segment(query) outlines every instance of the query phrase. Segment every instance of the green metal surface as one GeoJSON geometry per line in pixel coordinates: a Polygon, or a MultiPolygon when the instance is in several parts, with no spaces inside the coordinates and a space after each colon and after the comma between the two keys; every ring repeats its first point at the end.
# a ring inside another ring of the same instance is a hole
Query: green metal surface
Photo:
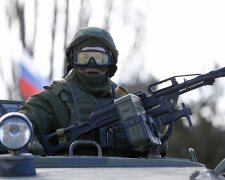
{"type": "Polygon", "coordinates": [[[104,157],[84,156],[80,156],[68,157],[58,156],[52,157],[54,156],[45,157],[35,156],[34,158],[36,166],[37,167],[42,167],[40,168],[49,167],[62,167],[60,168],[69,167],[205,167],[204,165],[196,162],[193,162],[187,159],[166,158],[156,159],[135,158],[131,158],[109,157],[104,157]]]}

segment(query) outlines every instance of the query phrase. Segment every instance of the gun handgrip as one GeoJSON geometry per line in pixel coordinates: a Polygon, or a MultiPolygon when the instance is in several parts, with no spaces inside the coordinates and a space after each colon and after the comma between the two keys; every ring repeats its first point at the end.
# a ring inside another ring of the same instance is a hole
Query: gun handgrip
{"type": "Polygon", "coordinates": [[[190,127],[193,127],[193,125],[192,121],[190,117],[191,114],[192,116],[192,113],[189,107],[186,106],[185,103],[182,103],[183,111],[184,109],[185,114],[184,114],[187,119],[188,123],[190,127]]]}

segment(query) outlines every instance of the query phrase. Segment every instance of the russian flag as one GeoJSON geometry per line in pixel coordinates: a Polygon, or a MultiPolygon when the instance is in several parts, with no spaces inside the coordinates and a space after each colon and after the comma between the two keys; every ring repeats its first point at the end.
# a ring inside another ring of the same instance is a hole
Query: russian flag
{"type": "Polygon", "coordinates": [[[22,59],[19,65],[20,74],[19,77],[19,88],[22,95],[24,99],[26,99],[31,96],[42,91],[43,90],[43,86],[48,85],[49,85],[49,80],[40,75],[35,67],[31,58],[27,53],[23,53],[22,59]]]}

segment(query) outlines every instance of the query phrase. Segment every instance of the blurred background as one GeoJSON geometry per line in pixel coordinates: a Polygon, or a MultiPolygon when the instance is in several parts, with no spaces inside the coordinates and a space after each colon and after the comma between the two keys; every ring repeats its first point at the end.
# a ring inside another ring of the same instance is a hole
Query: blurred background
{"type": "MultiPolygon", "coordinates": [[[[41,91],[44,85],[49,85],[54,80],[60,79],[64,75],[66,67],[64,50],[70,42],[78,29],[87,26],[94,26],[101,27],[109,31],[113,37],[119,53],[118,71],[112,79],[119,84],[123,85],[131,92],[142,90],[147,91],[147,87],[152,83],[176,75],[198,73],[202,74],[225,66],[225,1],[221,0],[169,0],[94,0],[0,0],[0,7],[0,99],[20,100],[24,101],[31,95],[41,91]]],[[[225,157],[225,105],[224,88],[225,79],[221,78],[213,86],[200,88],[181,96],[178,103],[185,102],[193,111],[192,119],[195,127],[190,128],[182,121],[176,122],[174,132],[169,142],[168,156],[189,158],[188,148],[193,147],[196,152],[198,161],[205,164],[210,168],[214,168],[216,164],[225,157]]]]}

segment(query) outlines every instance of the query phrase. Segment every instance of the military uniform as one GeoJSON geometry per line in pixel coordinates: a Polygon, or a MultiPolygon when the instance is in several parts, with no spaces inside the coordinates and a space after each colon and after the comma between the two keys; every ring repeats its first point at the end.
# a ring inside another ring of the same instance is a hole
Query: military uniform
{"type": "MultiPolygon", "coordinates": [[[[100,28],[92,27],[87,27],[79,30],[66,50],[67,62],[68,62],[67,73],[61,81],[54,81],[52,85],[44,87],[44,91],[29,98],[28,100],[20,110],[23,113],[32,121],[34,131],[32,140],[28,145],[28,149],[31,153],[43,155],[44,151],[42,146],[39,142],[40,136],[42,134],[48,134],[54,132],[63,132],[59,129],[65,128],[71,125],[80,125],[85,122],[89,121],[89,117],[92,112],[104,106],[104,105],[121,96],[116,89],[120,89],[124,93],[123,88],[118,88],[118,85],[109,79],[113,76],[117,69],[117,65],[118,52],[111,36],[108,32],[100,28]]],[[[141,155],[146,152],[135,152],[130,146],[122,129],[115,126],[110,128],[109,128],[105,137],[107,137],[107,146],[102,147],[103,149],[103,155],[116,156],[136,157],[141,155]]],[[[99,134],[97,130],[82,135],[78,138],[84,140],[91,140],[99,142],[99,134]]],[[[76,149],[76,154],[90,154],[88,155],[96,154],[95,150],[89,147],[81,148],[76,149]]],[[[60,142],[61,134],[58,140],[60,142]]]]}
{"type": "MultiPolygon", "coordinates": [[[[64,128],[73,125],[80,125],[85,122],[89,121],[89,117],[92,112],[100,108],[114,99],[115,99],[121,96],[114,90],[119,86],[110,80],[111,89],[105,97],[97,98],[91,94],[87,92],[84,87],[80,84],[73,70],[72,73],[68,75],[60,81],[54,81],[51,86],[46,86],[44,91],[29,98],[25,104],[19,111],[23,113],[32,121],[34,133],[33,139],[39,140],[39,135],[44,134],[48,134],[54,132],[58,129],[64,128]]],[[[103,149],[103,154],[113,156],[113,155],[128,156],[139,156],[136,152],[131,151],[128,144],[126,139],[123,135],[123,133],[117,132],[117,138],[115,139],[111,136],[109,137],[110,147],[103,149]]],[[[93,140],[98,142],[97,134],[93,131],[84,135],[80,137],[80,139],[93,140]]],[[[87,147],[89,149],[81,148],[76,151],[79,154],[96,154],[94,148],[87,147]]]]}

